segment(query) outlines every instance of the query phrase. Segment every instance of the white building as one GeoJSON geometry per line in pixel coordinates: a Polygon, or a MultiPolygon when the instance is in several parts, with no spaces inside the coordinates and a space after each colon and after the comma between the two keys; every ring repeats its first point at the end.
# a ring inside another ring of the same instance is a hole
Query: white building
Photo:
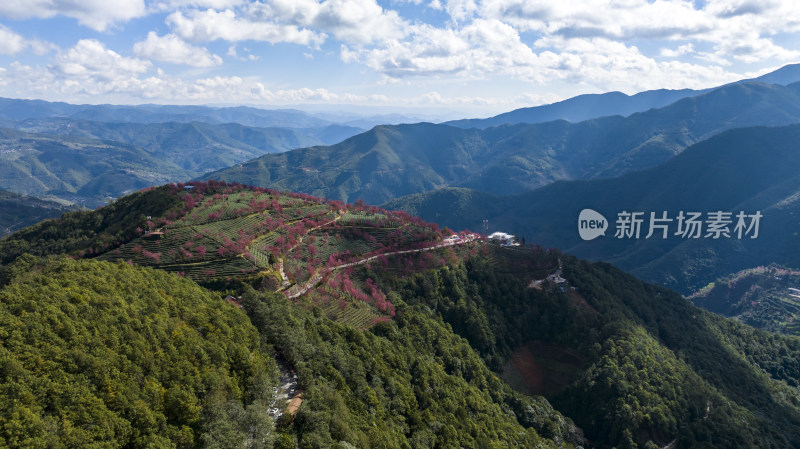
{"type": "Polygon", "coordinates": [[[498,231],[493,233],[488,236],[488,241],[502,245],[512,245],[516,243],[513,235],[498,231]]]}

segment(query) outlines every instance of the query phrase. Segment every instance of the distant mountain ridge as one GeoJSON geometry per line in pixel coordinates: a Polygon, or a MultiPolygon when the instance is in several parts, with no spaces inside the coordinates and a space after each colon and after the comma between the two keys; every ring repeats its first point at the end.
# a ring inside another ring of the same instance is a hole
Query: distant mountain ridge
{"type": "Polygon", "coordinates": [[[60,102],[50,102],[39,100],[0,98],[0,117],[15,120],[58,117],[93,121],[143,123],[186,122],[198,121],[215,124],[224,123],[238,123],[246,126],[298,128],[323,127],[334,123],[298,110],[288,109],[269,110],[243,106],[222,108],[206,106],[176,105],[157,105],[151,104],[131,106],[125,105],[77,105],[60,102]]]}
{"type": "Polygon", "coordinates": [[[0,187],[14,192],[36,196],[52,195],[73,202],[85,202],[85,206],[92,207],[104,204],[109,200],[155,184],[188,177],[190,173],[175,164],[152,155],[138,147],[121,143],[81,137],[38,134],[0,128],[0,187]]]}
{"type": "MultiPolygon", "coordinates": [[[[481,129],[506,124],[529,123],[542,123],[557,120],[566,120],[574,123],[595,118],[618,115],[626,117],[632,114],[666,106],[681,99],[707,93],[715,88],[697,90],[687,89],[675,90],[661,89],[645,91],[632,95],[628,95],[621,92],[611,92],[599,94],[584,94],[555,103],[532,107],[521,108],[484,119],[466,119],[449,121],[444,123],[455,127],[481,129]]],[[[731,84],[757,82],[769,84],[787,85],[800,81],[800,64],[792,64],[756,78],[742,80],[731,84]]]]}
{"type": "Polygon", "coordinates": [[[235,123],[212,124],[204,122],[128,123],[113,123],[63,118],[25,119],[15,123],[14,128],[25,132],[84,137],[133,145],[173,163],[194,174],[221,169],[267,153],[284,151],[312,145],[333,144],[362,131],[361,129],[338,125],[329,125],[318,128],[286,128],[274,127],[268,128],[250,127],[235,123]]]}
{"type": "Polygon", "coordinates": [[[777,126],[800,122],[800,83],[785,86],[749,83],[729,85],[698,96],[683,99],[663,108],[634,114],[629,117],[606,117],[573,124],[565,121],[531,124],[506,125],[479,130],[424,123],[410,125],[380,126],[332,146],[304,148],[276,155],[266,155],[241,165],[205,175],[203,179],[217,179],[301,192],[348,201],[361,198],[371,204],[380,204],[395,197],[447,187],[464,187],[498,195],[521,193],[560,180],[607,178],[658,165],[670,159],[690,145],[731,128],[759,125],[777,126]]]}
{"type": "Polygon", "coordinates": [[[161,105],[153,104],[131,105],[81,105],[40,100],[16,99],[0,97],[0,126],[4,120],[14,121],[53,118],[116,123],[138,123],[143,124],[176,122],[180,123],[201,122],[211,124],[237,123],[244,126],[267,128],[288,128],[293,129],[322,128],[334,125],[345,127],[367,129],[377,125],[403,123],[421,121],[414,116],[396,113],[387,114],[343,113],[308,112],[292,108],[269,109],[245,106],[222,107],[195,105],[161,105]]]}
{"type": "Polygon", "coordinates": [[[707,91],[689,89],[675,90],[660,89],[641,92],[631,96],[617,91],[599,94],[584,94],[551,104],[533,107],[521,108],[484,119],[464,119],[445,122],[445,124],[462,128],[476,128],[480,129],[507,124],[527,123],[532,124],[560,120],[564,120],[575,123],[600,117],[613,116],[617,115],[624,116],[654,108],[664,107],[678,100],[700,94],[707,91]]]}
{"type": "Polygon", "coordinates": [[[210,171],[234,165],[270,152],[279,152],[306,146],[337,142],[361,130],[340,125],[330,125],[320,128],[255,128],[234,123],[212,124],[203,122],[135,123],[111,123],[65,118],[40,118],[12,122],[13,130],[0,131],[0,187],[28,195],[54,195],[70,201],[84,202],[91,207],[102,204],[108,200],[154,184],[183,181],[210,171]],[[87,151],[96,155],[87,157],[87,151]]]}

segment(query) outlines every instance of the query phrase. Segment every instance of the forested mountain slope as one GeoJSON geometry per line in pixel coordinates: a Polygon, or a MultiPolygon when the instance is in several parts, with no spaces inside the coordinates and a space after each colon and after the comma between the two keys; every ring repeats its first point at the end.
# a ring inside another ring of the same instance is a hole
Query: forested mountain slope
{"type": "MultiPolygon", "coordinates": [[[[81,309],[81,327],[119,321],[116,309],[135,310],[143,303],[148,314],[180,317],[181,298],[191,298],[232,319],[251,345],[246,349],[264,361],[265,373],[273,372],[271,359],[296,370],[302,401],[295,416],[242,429],[254,400],[247,392],[252,373],[231,376],[245,390],[230,389],[236,400],[220,410],[207,390],[195,390],[184,432],[197,444],[207,438],[264,447],[524,447],[570,445],[589,447],[800,447],[799,339],[768,333],[701,310],[676,293],[640,281],[605,263],[592,263],[539,247],[506,248],[486,243],[466,233],[455,234],[412,217],[362,205],[347,205],[302,195],[220,183],[194,183],[189,186],[171,185],[136,193],[100,210],[73,213],[38,224],[0,241],[2,311],[8,321],[31,329],[69,320],[31,312],[45,307],[62,314],[81,309]],[[220,273],[190,267],[216,262],[222,268],[250,262],[254,268],[220,273]],[[54,287],[60,292],[47,302],[33,302],[54,287]],[[360,318],[363,310],[373,314],[366,322],[360,318]],[[72,261],[53,254],[90,260],[72,261]]],[[[44,343],[33,334],[26,340],[12,331],[0,342],[9,357],[21,358],[16,383],[37,393],[27,399],[33,408],[50,398],[34,383],[46,373],[66,369],[57,364],[37,365],[34,349],[73,341],[66,324],[44,343]]],[[[154,421],[135,421],[109,397],[102,377],[87,377],[81,386],[96,395],[120,428],[148,429],[180,422],[153,402],[154,421]]],[[[186,331],[212,342],[221,335],[201,318],[188,318],[186,331]]],[[[115,378],[124,384],[147,363],[122,350],[124,358],[108,357],[132,367],[115,378]]],[[[219,362],[228,372],[238,372],[240,350],[226,350],[219,362]]],[[[88,427],[83,437],[131,436],[103,427],[88,427]]],[[[95,340],[112,332],[90,334],[86,348],[102,348],[124,339],[95,340]]],[[[4,425],[4,438],[31,433],[4,425]]],[[[185,440],[169,437],[174,445],[186,446],[185,440]]],[[[47,436],[64,442],[63,432],[47,436]]],[[[46,423],[64,426],[55,416],[46,423]]],[[[129,447],[143,447],[128,438],[129,447]]],[[[192,360],[204,360],[190,350],[192,360]]]]}

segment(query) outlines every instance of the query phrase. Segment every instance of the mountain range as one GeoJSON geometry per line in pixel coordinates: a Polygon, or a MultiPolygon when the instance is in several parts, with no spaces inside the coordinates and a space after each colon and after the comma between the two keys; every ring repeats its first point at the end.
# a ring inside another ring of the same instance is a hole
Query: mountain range
{"type": "Polygon", "coordinates": [[[279,154],[268,154],[246,163],[205,175],[202,179],[217,179],[302,192],[348,201],[360,198],[372,204],[379,204],[400,196],[448,187],[463,187],[497,195],[521,193],[561,180],[608,178],[655,166],[670,159],[691,145],[728,129],[758,125],[776,126],[800,122],[800,82],[786,86],[757,83],[743,83],[722,87],[697,96],[682,99],[665,107],[634,114],[628,117],[604,117],[573,124],[563,120],[537,124],[502,125],[481,130],[426,123],[377,127],[335,145],[298,149],[279,154]]]}
{"type": "MultiPolygon", "coordinates": [[[[700,95],[713,89],[699,90],[686,89],[676,90],[659,89],[646,91],[631,95],[618,92],[579,95],[560,102],[534,107],[522,108],[483,119],[464,119],[445,122],[450,125],[465,128],[476,128],[483,129],[504,124],[527,123],[540,123],[558,120],[566,120],[572,122],[578,122],[600,117],[619,115],[626,116],[651,109],[663,107],[683,98],[700,95]]],[[[787,85],[800,81],[800,64],[791,64],[769,73],[755,78],[741,80],[736,83],[746,83],[759,82],[769,84],[787,85]]]]}
{"type": "Polygon", "coordinates": [[[693,303],[705,309],[724,316],[731,317],[755,327],[796,336],[800,335],[800,271],[770,264],[740,271],[716,280],[689,297],[693,303]]]}
{"type": "Polygon", "coordinates": [[[220,108],[204,106],[160,105],[140,105],[136,106],[118,105],[77,105],[60,102],[51,102],[35,100],[0,98],[0,117],[16,121],[28,119],[51,118],[66,118],[78,120],[124,123],[153,123],[180,122],[184,123],[200,121],[212,124],[227,123],[238,123],[246,126],[298,128],[324,127],[335,123],[319,118],[302,111],[289,109],[271,110],[241,106],[220,108]]]}
{"type": "Polygon", "coordinates": [[[519,195],[499,196],[462,189],[445,189],[398,199],[385,205],[388,209],[400,209],[457,229],[482,229],[482,219],[489,219],[491,231],[500,230],[524,236],[528,242],[558,247],[578,256],[611,262],[642,278],[688,294],[723,276],[749,267],[779,263],[792,267],[800,266],[800,236],[796,231],[800,222],[800,157],[800,125],[774,128],[763,127],[734,129],[695,144],[672,159],[656,167],[611,179],[559,182],[519,195]],[[742,211],[749,215],[761,212],[762,216],[758,238],[710,238],[688,239],[674,234],[677,230],[677,217],[680,211],[700,211],[706,221],[708,212],[723,211],[732,212],[730,230],[735,226],[735,215],[742,211]],[[578,215],[584,209],[596,210],[606,218],[609,228],[605,236],[584,242],[578,234],[578,215]],[[644,223],[640,238],[614,238],[618,213],[625,212],[643,212],[644,223]],[[661,218],[664,211],[673,221],[668,238],[646,238],[651,211],[661,218]]]}
{"type": "Polygon", "coordinates": [[[212,124],[201,122],[179,123],[110,123],[62,118],[42,118],[18,121],[12,124],[13,128],[0,131],[0,159],[3,163],[0,169],[0,187],[28,195],[51,195],[93,207],[138,189],[169,181],[185,180],[203,173],[242,162],[269,152],[278,152],[309,145],[336,142],[361,130],[339,125],[330,125],[320,128],[253,128],[234,123],[212,124]]]}

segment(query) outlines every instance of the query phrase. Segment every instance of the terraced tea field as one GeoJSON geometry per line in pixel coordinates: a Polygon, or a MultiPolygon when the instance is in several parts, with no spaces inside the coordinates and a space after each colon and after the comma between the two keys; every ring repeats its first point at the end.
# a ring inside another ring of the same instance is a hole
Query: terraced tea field
{"type": "Polygon", "coordinates": [[[170,271],[204,284],[220,284],[242,282],[260,286],[273,285],[291,298],[307,297],[335,320],[361,328],[370,327],[376,320],[387,319],[394,313],[394,307],[363,270],[343,269],[384,255],[403,254],[408,258],[418,250],[442,245],[444,236],[437,226],[400,212],[391,212],[363,205],[347,205],[310,196],[221,183],[191,183],[187,186],[172,186],[172,193],[182,200],[183,207],[162,217],[150,217],[142,225],[138,236],[99,256],[106,260],[120,260],[170,271]],[[297,292],[302,286],[302,295],[291,295],[289,291],[297,292]]]}

